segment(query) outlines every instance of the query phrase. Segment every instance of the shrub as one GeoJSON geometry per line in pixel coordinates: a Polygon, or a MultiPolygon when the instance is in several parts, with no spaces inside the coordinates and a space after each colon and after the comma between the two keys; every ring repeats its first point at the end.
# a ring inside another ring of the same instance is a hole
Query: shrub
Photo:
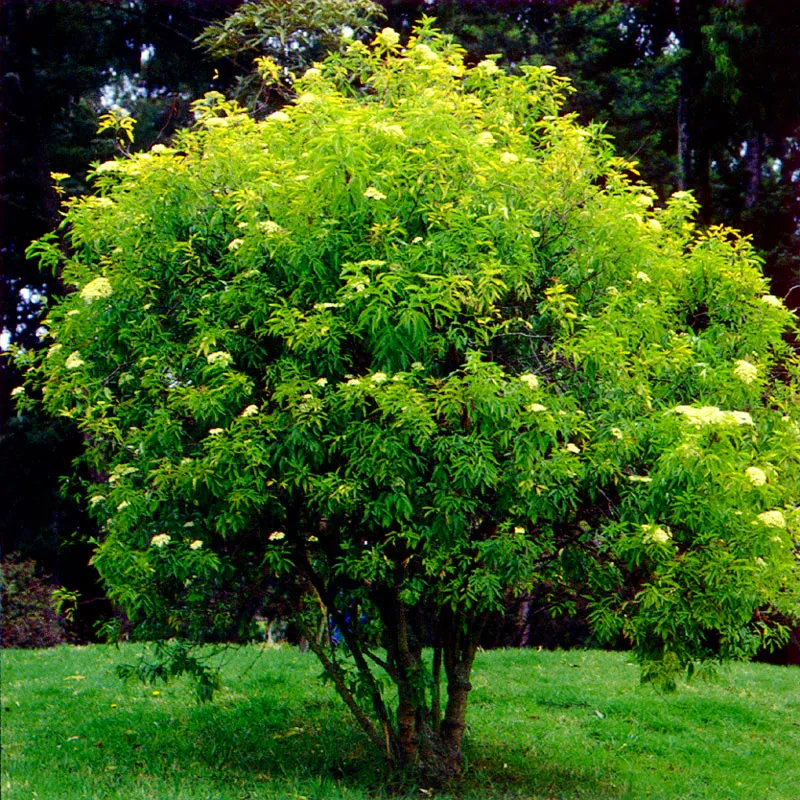
{"type": "Polygon", "coordinates": [[[2,620],[0,624],[0,644],[4,647],[37,648],[50,647],[67,642],[69,638],[66,620],[58,612],[56,602],[53,595],[56,588],[47,575],[38,575],[35,560],[18,560],[11,555],[2,559],[2,620]]]}
{"type": "Polygon", "coordinates": [[[661,208],[597,127],[584,128],[559,112],[569,84],[546,67],[524,67],[518,77],[505,74],[491,59],[465,68],[462,52],[426,24],[403,49],[396,32],[384,29],[370,48],[357,42],[298,79],[296,103],[258,123],[216,94],[197,105],[198,126],[174,145],[96,168],[98,195],[73,202],[67,213],[68,253],[46,239],[32,248],[77,290],[49,312],[50,349],[26,358],[49,411],[78,420],[96,477],[86,498],[105,531],[93,560],[139,636],[198,638],[211,611],[227,627],[233,617],[215,606],[221,587],[245,585],[259,599],[276,579],[307,630],[323,604],[346,646],[331,649],[309,630],[306,638],[363,730],[388,759],[439,781],[459,772],[472,664],[482,633],[509,596],[547,585],[570,586],[591,599],[589,617],[598,636],[627,638],[644,665],[644,676],[669,681],[700,659],[749,657],[771,633],[753,614],[768,605],[794,618],[800,611],[795,544],[800,477],[799,364],[782,337],[797,326],[780,300],[770,295],[749,241],[727,228],[697,229],[692,195],[677,193],[661,208]],[[381,681],[393,683],[398,705],[388,708],[381,681]],[[421,652],[429,632],[436,646],[429,662],[421,652]]]}

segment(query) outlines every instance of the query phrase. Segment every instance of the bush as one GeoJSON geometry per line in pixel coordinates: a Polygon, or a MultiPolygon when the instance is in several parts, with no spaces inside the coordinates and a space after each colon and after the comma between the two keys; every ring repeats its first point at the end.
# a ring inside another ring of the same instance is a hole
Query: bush
{"type": "Polygon", "coordinates": [[[461,51],[425,23],[403,48],[396,31],[384,29],[371,46],[355,43],[296,80],[297,101],[259,123],[217,94],[195,104],[199,124],[165,148],[96,166],[97,195],[71,202],[65,217],[66,254],[50,236],[28,249],[76,290],[48,311],[48,350],[17,355],[29,372],[19,405],[32,406],[39,391],[50,414],[75,419],[86,439],[86,500],[103,533],[92,561],[139,638],[207,640],[208,619],[224,631],[234,617],[215,602],[224,592],[258,598],[279,584],[307,640],[371,742],[395,766],[417,770],[429,787],[459,773],[472,663],[482,635],[510,597],[551,587],[586,599],[594,634],[607,641],[626,640],[643,663],[643,677],[670,686],[681,670],[710,659],[748,658],[774,634],[754,613],[758,609],[800,616],[795,540],[800,534],[800,364],[783,337],[799,333],[794,317],[768,289],[749,241],[727,228],[696,229],[693,197],[680,191],[659,208],[654,191],[632,179],[635,167],[617,158],[602,131],[559,113],[569,86],[549,68],[527,67],[511,77],[490,60],[467,68],[461,51]],[[332,650],[313,633],[322,604],[347,646],[332,650]],[[397,708],[384,704],[386,680],[397,688],[397,708]],[[428,663],[422,649],[432,632],[436,647],[428,663]]]}
{"type": "Polygon", "coordinates": [[[30,560],[18,560],[12,555],[2,559],[2,621],[0,625],[0,642],[3,647],[37,648],[50,647],[67,642],[69,638],[66,620],[58,613],[54,596],[54,587],[48,575],[37,575],[36,561],[30,560]]]}

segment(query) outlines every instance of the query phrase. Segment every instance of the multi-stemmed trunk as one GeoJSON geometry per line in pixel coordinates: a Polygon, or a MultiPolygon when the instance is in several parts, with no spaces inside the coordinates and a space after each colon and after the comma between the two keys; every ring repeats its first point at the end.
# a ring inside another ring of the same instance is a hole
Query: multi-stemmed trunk
{"type": "Polygon", "coordinates": [[[431,666],[425,664],[417,627],[410,623],[409,610],[399,601],[383,609],[387,658],[387,665],[398,692],[398,704],[396,714],[396,750],[394,757],[396,765],[433,785],[441,785],[459,774],[462,768],[462,744],[465,730],[468,696],[471,689],[470,677],[480,631],[474,619],[454,613],[449,609],[440,609],[431,666]],[[425,674],[430,668],[430,680],[425,674]],[[442,683],[446,693],[442,698],[442,683]]]}
{"type": "Polygon", "coordinates": [[[462,746],[466,725],[466,715],[472,668],[482,627],[480,618],[445,607],[424,612],[403,603],[396,592],[375,595],[374,600],[383,628],[383,653],[374,653],[360,633],[358,624],[337,608],[334,598],[326,594],[326,587],[316,579],[311,581],[327,609],[332,622],[340,631],[355,664],[361,691],[356,691],[332,646],[315,639],[308,628],[309,646],[321,661],[339,695],[372,743],[384,756],[390,771],[408,776],[427,786],[440,786],[459,776],[463,765],[462,746]],[[373,671],[376,666],[389,677],[397,692],[397,706],[393,709],[387,704],[373,671]],[[435,631],[432,642],[423,634],[424,622],[435,617],[435,631]],[[432,657],[427,659],[423,649],[424,644],[432,644],[432,657]]]}

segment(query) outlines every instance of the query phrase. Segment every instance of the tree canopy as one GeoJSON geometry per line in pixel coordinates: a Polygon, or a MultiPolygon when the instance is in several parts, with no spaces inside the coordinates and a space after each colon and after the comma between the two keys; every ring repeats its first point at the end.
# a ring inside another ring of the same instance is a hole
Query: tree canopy
{"type": "Polygon", "coordinates": [[[47,236],[30,250],[75,290],[48,313],[49,350],[17,356],[27,364],[31,398],[40,390],[47,411],[76,420],[86,440],[86,499],[104,531],[92,558],[112,597],[127,612],[135,636],[195,641],[249,621],[272,592],[288,601],[328,675],[366,733],[390,761],[441,781],[459,770],[471,668],[481,631],[506,596],[537,586],[572,584],[591,598],[592,620],[600,636],[625,636],[642,661],[644,677],[668,681],[697,662],[748,655],[783,632],[770,615],[800,616],[797,550],[800,449],[798,361],[782,337],[796,329],[793,315],[771,294],[749,241],[729,228],[698,228],[692,195],[678,191],[662,206],[600,129],[561,111],[571,86],[550,67],[526,66],[512,77],[489,59],[465,67],[461,50],[426,21],[403,47],[396,31],[386,27],[369,46],[357,42],[304,73],[293,103],[258,123],[217,93],[195,103],[198,124],[168,146],[98,165],[93,174],[96,194],[69,202],[63,227],[67,251],[47,236]],[[336,635],[317,638],[310,629],[320,604],[336,635]],[[390,707],[383,681],[397,693],[390,707]]]}

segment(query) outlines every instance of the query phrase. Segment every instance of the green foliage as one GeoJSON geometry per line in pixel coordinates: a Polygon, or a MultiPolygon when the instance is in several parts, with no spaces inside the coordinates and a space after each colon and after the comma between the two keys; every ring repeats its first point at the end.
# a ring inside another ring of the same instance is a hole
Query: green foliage
{"type": "Polygon", "coordinates": [[[126,138],[128,145],[133,144],[134,140],[134,129],[136,122],[133,118],[122,113],[117,110],[113,109],[99,117],[97,132],[99,134],[109,130],[114,134],[118,148],[122,150],[123,153],[127,153],[125,142],[126,138]]]}
{"type": "MultiPolygon", "coordinates": [[[[49,412],[76,419],[87,439],[86,461],[97,476],[86,497],[104,532],[92,560],[140,636],[197,638],[231,620],[213,618],[215,595],[238,580],[250,586],[251,612],[278,580],[297,609],[309,593],[319,595],[345,639],[380,724],[388,725],[366,658],[380,620],[388,674],[413,705],[428,696],[438,724],[438,677],[420,683],[421,613],[437,622],[451,694],[466,680],[481,627],[507,596],[546,582],[576,585],[592,598],[594,624],[603,636],[625,635],[648,666],[643,675],[666,681],[696,659],[747,657],[772,634],[754,614],[761,607],[798,617],[800,605],[796,544],[800,477],[797,360],[781,337],[796,328],[791,314],[768,292],[750,243],[730,229],[696,230],[692,195],[678,193],[658,208],[651,188],[631,180],[631,165],[616,157],[601,129],[559,112],[571,87],[549,67],[525,67],[509,76],[490,59],[465,68],[461,50],[425,23],[403,48],[395,31],[386,28],[370,46],[356,42],[299,78],[295,103],[259,123],[216,94],[197,104],[198,126],[166,147],[96,167],[96,195],[70,202],[64,229],[72,247],[63,256],[49,240],[35,246],[76,291],[49,312],[50,350],[20,355],[49,412]]],[[[347,689],[346,669],[319,648],[317,653],[355,714],[361,694],[347,689]]]]}

